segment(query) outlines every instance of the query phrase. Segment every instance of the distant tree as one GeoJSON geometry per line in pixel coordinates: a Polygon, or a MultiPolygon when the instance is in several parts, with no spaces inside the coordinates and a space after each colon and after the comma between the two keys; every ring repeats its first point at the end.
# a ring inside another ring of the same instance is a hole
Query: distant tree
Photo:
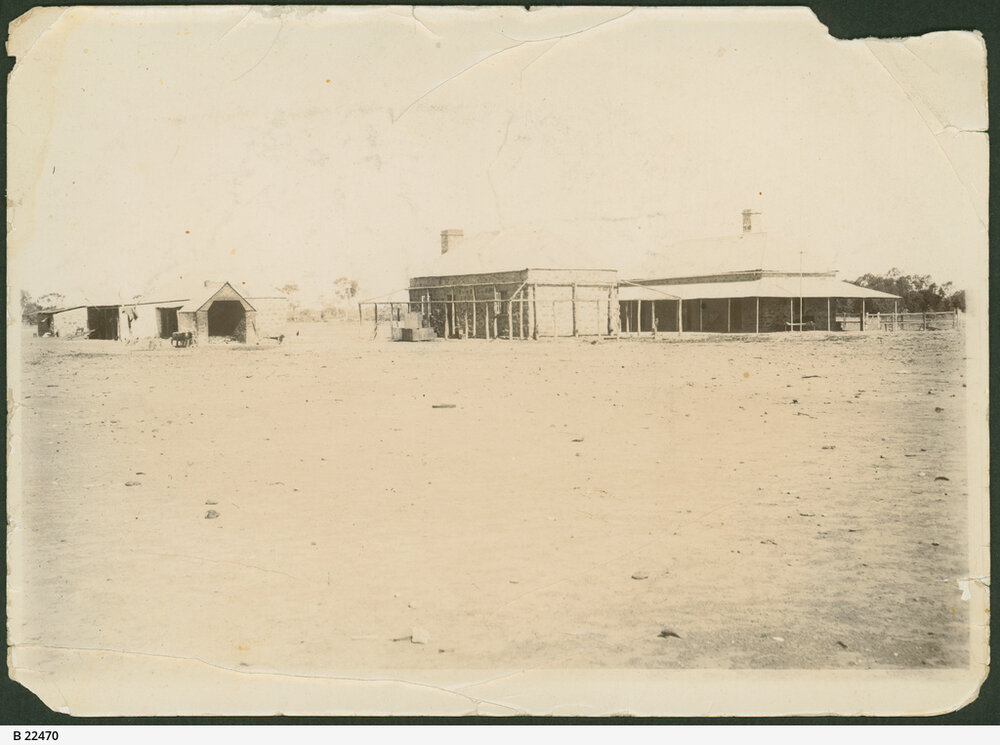
{"type": "Polygon", "coordinates": [[[295,283],[290,282],[277,289],[285,295],[288,300],[290,310],[289,317],[292,320],[298,320],[298,310],[300,306],[300,302],[297,297],[300,290],[299,286],[295,283]]]}
{"type": "Polygon", "coordinates": [[[326,320],[344,318],[353,312],[353,299],[357,296],[359,286],[357,281],[344,277],[339,277],[333,284],[331,294],[321,296],[322,312],[322,318],[326,320]]]}
{"type": "MultiPolygon", "coordinates": [[[[865,274],[855,280],[854,284],[900,296],[900,310],[907,312],[923,312],[946,311],[956,308],[965,309],[965,290],[955,291],[950,281],[940,285],[934,282],[930,276],[913,274],[905,275],[897,268],[893,268],[884,274],[865,274]]],[[[894,303],[888,300],[869,301],[868,309],[880,311],[891,311],[894,303]]]]}
{"type": "Polygon", "coordinates": [[[31,296],[28,292],[21,290],[21,313],[22,323],[30,325],[37,323],[37,313],[41,310],[41,306],[37,302],[33,300],[31,296]]]}
{"type": "Polygon", "coordinates": [[[30,293],[21,290],[21,299],[22,322],[29,324],[37,323],[37,314],[41,311],[57,308],[63,305],[65,301],[65,297],[61,293],[53,292],[47,293],[42,295],[36,300],[31,297],[30,293]]]}
{"type": "Polygon", "coordinates": [[[43,295],[38,298],[38,302],[42,309],[47,309],[56,308],[63,304],[65,300],[65,296],[60,293],[55,292],[51,292],[43,295]]]}

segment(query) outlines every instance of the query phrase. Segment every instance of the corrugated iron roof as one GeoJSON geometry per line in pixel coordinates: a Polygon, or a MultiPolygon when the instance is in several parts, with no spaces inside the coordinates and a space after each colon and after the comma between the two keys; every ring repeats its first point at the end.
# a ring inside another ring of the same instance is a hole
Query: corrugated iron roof
{"type": "Polygon", "coordinates": [[[494,231],[462,238],[446,253],[437,255],[410,274],[414,277],[426,277],[483,274],[531,269],[590,270],[610,270],[607,252],[600,252],[543,230],[523,231],[494,231]]]}
{"type": "Polygon", "coordinates": [[[731,281],[684,284],[659,283],[651,285],[636,285],[622,284],[619,288],[619,300],[657,300],[668,299],[664,294],[685,300],[760,297],[794,298],[798,297],[819,298],[867,298],[898,299],[898,296],[863,287],[831,277],[800,277],[792,275],[766,276],[759,279],[746,281],[731,281]]]}
{"type": "Polygon", "coordinates": [[[237,299],[246,304],[248,310],[255,310],[250,302],[228,282],[224,282],[220,284],[213,283],[203,288],[202,292],[190,299],[180,308],[180,312],[196,312],[200,310],[210,303],[214,298],[220,294],[228,296],[231,294],[236,296],[237,299]]]}
{"type": "Polygon", "coordinates": [[[800,256],[800,246],[791,244],[780,236],[761,232],[754,232],[727,236],[681,240],[662,248],[654,248],[643,252],[636,260],[633,271],[626,271],[626,275],[652,278],[661,277],[695,276],[726,273],[749,270],[796,272],[803,268],[807,271],[828,270],[827,266],[816,266],[817,262],[805,252],[800,256]]]}
{"type": "Polygon", "coordinates": [[[600,269],[616,269],[621,276],[646,277],[686,276],[716,274],[750,269],[791,272],[804,268],[808,271],[827,270],[799,246],[778,235],[756,232],[715,237],[680,240],[659,246],[635,239],[611,243],[598,234],[575,236],[557,235],[543,229],[495,231],[462,237],[446,254],[437,253],[410,273],[411,277],[481,274],[536,268],[591,270],[600,269]]]}
{"type": "Polygon", "coordinates": [[[164,281],[147,290],[136,302],[142,304],[186,304],[194,301],[198,298],[208,298],[227,283],[242,297],[247,300],[270,298],[285,298],[283,294],[275,288],[270,288],[262,283],[248,283],[244,281],[231,281],[233,282],[189,280],[179,278],[164,281]]]}

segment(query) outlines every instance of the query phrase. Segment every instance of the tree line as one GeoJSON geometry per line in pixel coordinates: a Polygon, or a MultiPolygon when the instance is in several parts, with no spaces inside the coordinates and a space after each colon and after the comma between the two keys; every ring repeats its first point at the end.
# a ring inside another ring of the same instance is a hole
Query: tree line
{"type": "Polygon", "coordinates": [[[358,293],[359,286],[358,281],[343,276],[334,281],[328,292],[320,296],[319,301],[320,308],[303,308],[299,297],[300,289],[297,283],[289,282],[277,289],[289,300],[289,320],[296,321],[323,321],[349,318],[353,318],[356,312],[354,300],[358,293]]]}
{"type": "MultiPolygon", "coordinates": [[[[883,274],[867,273],[854,280],[854,284],[864,287],[900,296],[899,307],[900,312],[933,312],[959,310],[964,312],[966,308],[966,294],[964,289],[956,289],[951,281],[939,284],[933,281],[930,275],[904,274],[896,267],[883,274]]],[[[894,300],[874,300],[868,302],[867,307],[872,311],[889,312],[893,310],[894,300]]]]}

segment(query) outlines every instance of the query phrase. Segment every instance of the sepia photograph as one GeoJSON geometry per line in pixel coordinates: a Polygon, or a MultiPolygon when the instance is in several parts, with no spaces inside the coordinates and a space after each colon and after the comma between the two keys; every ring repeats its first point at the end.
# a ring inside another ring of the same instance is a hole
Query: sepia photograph
{"type": "Polygon", "coordinates": [[[524,716],[931,716],[974,702],[989,667],[988,174],[986,47],[981,33],[961,29],[893,39],[836,39],[809,8],[79,6],[35,8],[10,24],[7,147],[7,674],[53,711],[83,717],[207,715],[524,716]]]}

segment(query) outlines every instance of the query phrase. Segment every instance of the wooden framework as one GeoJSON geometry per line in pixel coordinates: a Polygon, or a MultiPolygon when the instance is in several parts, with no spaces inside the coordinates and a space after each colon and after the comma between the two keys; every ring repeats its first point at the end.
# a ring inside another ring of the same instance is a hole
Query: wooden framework
{"type": "Polygon", "coordinates": [[[394,326],[402,325],[405,314],[420,313],[422,326],[433,327],[434,308],[444,308],[444,338],[527,339],[537,339],[543,336],[568,336],[595,335],[581,330],[583,314],[593,307],[597,314],[597,327],[604,329],[603,337],[617,334],[613,314],[616,304],[614,285],[607,283],[575,283],[529,282],[525,280],[506,298],[500,296],[497,282],[462,283],[451,285],[410,287],[406,290],[422,292],[420,298],[401,301],[368,300],[358,303],[359,324],[363,326],[365,321],[365,308],[371,308],[373,332],[377,333],[378,324],[387,322],[394,326]],[[571,297],[548,300],[553,318],[553,333],[542,333],[539,322],[540,310],[537,289],[547,287],[570,287],[571,297]],[[570,308],[571,330],[569,334],[555,333],[558,308],[568,304],[570,308]],[[453,290],[447,299],[432,299],[430,292],[456,288],[472,289],[472,298],[456,298],[453,290]],[[594,299],[578,297],[577,288],[607,288],[607,297],[594,299]],[[488,298],[479,297],[479,288],[488,288],[488,298]],[[500,329],[500,318],[506,320],[504,334],[500,329]],[[484,319],[481,334],[479,320],[481,315],[484,319]]]}

